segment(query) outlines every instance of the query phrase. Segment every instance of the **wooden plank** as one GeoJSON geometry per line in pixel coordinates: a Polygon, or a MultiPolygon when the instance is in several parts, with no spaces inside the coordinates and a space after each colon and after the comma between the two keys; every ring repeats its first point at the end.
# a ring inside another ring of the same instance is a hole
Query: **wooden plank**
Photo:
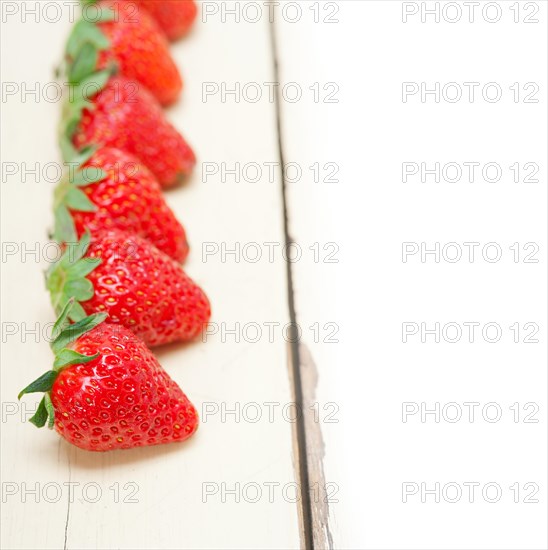
{"type": "MultiPolygon", "coordinates": [[[[288,323],[285,265],[281,256],[273,262],[222,261],[219,253],[204,258],[201,245],[221,247],[221,243],[283,242],[282,211],[279,174],[270,185],[223,183],[219,174],[202,182],[200,165],[190,183],[167,194],[168,201],[188,229],[192,250],[187,270],[207,291],[213,304],[213,326],[219,331],[202,342],[185,346],[173,346],[158,353],[161,362],[202,412],[202,426],[189,444],[100,455],[86,453],[65,444],[54,433],[36,432],[31,425],[23,425],[18,414],[9,415],[2,425],[2,478],[20,491],[2,503],[3,546],[9,548],[295,548],[299,546],[298,503],[289,496],[296,481],[293,468],[291,424],[276,411],[271,423],[265,402],[278,404],[277,411],[292,400],[287,368],[286,343],[278,331],[272,342],[265,335],[255,344],[249,338],[220,335],[239,323],[278,323],[282,326],[288,323]],[[62,496],[57,503],[20,498],[22,483],[62,489],[62,496]],[[66,482],[74,484],[74,498],[69,505],[66,482]],[[220,411],[240,407],[239,417],[220,411]],[[258,403],[261,420],[254,422],[256,411],[250,403],[258,403]]],[[[186,80],[183,101],[168,113],[196,149],[201,162],[232,163],[246,159],[270,161],[278,155],[273,103],[221,102],[218,96],[202,101],[203,83],[272,81],[272,64],[267,21],[257,25],[241,25],[214,17],[197,25],[190,38],[174,45],[172,50],[186,80]]],[[[2,44],[3,81],[48,83],[69,28],[66,9],[60,22],[23,23],[16,15],[3,24],[2,44]]],[[[59,104],[25,103],[16,98],[3,105],[3,161],[47,163],[58,158],[55,136],[59,104]]],[[[2,186],[2,239],[20,244],[46,243],[45,230],[49,226],[52,183],[22,183],[15,177],[2,186]]],[[[46,265],[13,257],[2,264],[2,318],[4,322],[46,324],[52,319],[41,271],[46,265]]],[[[23,343],[18,335],[9,337],[2,349],[2,402],[8,413],[19,388],[50,365],[51,357],[46,341],[23,343]]]]}
{"type": "Polygon", "coordinates": [[[328,506],[314,507],[315,541],[322,548],[332,540],[334,548],[543,548],[546,544],[546,353],[544,336],[537,345],[514,344],[507,328],[513,323],[531,321],[546,327],[546,4],[539,5],[539,24],[514,24],[508,2],[497,3],[505,12],[500,24],[484,22],[479,6],[475,24],[420,23],[420,15],[406,25],[402,23],[402,2],[337,2],[339,23],[326,24],[327,8],[315,23],[313,5],[302,4],[302,17],[295,23],[279,17],[276,22],[280,83],[297,83],[304,94],[299,102],[281,98],[284,161],[301,166],[303,177],[287,181],[289,232],[304,254],[293,266],[297,322],[302,328],[301,369],[308,401],[319,405],[321,437],[326,446],[310,445],[309,458],[312,482],[331,483],[337,489],[328,506]],[[437,82],[498,81],[505,88],[504,100],[498,104],[402,103],[401,88],[403,81],[437,82]],[[497,345],[478,340],[473,344],[402,344],[402,321],[433,322],[498,321],[506,335],[497,345]],[[401,171],[403,161],[431,162],[498,161],[506,171],[500,183],[402,183],[401,171]],[[402,262],[401,245],[405,242],[500,241],[506,260],[496,263],[402,262]],[[504,421],[464,423],[402,422],[402,402],[444,402],[498,402],[504,409],[504,421]],[[420,494],[405,505],[402,500],[402,482],[437,482],[499,482],[505,495],[499,504],[476,498],[475,504],[422,501],[420,494]],[[537,162],[541,169],[540,184],[513,184],[508,164],[537,162]],[[508,246],[532,241],[540,245],[539,264],[513,264],[508,246]],[[539,104],[514,104],[509,88],[515,81],[539,83],[539,104]],[[515,402],[539,404],[538,424],[513,424],[508,407],[515,402]],[[538,504],[514,505],[509,486],[534,481],[540,488],[538,504]],[[310,165],[338,164],[337,183],[328,183],[329,170],[320,171],[322,181],[315,183],[310,165]],[[326,103],[325,86],[332,81],[338,86],[337,103],[326,103]],[[337,263],[328,263],[326,243],[338,244],[337,263]],[[320,102],[311,97],[313,83],[320,83],[320,102]],[[329,423],[326,406],[338,411],[329,423]],[[339,332],[333,336],[328,323],[335,323],[339,332]]]}

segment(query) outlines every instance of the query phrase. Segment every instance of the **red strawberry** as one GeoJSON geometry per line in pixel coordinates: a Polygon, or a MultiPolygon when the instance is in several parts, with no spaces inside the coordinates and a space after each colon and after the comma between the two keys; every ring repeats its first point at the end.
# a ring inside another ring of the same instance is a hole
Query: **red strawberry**
{"type": "Polygon", "coordinates": [[[169,39],[173,41],[178,39],[187,34],[195,20],[197,13],[197,7],[194,0],[135,0],[137,5],[147,10],[153,17],[169,39]]]}
{"type": "Polygon", "coordinates": [[[48,270],[47,284],[55,310],[59,312],[72,296],[78,301],[70,313],[71,320],[78,321],[86,315],[105,312],[109,314],[109,322],[126,326],[152,347],[177,341],[189,341],[200,334],[210,318],[210,304],[205,294],[185,273],[179,264],[143,239],[125,232],[113,230],[95,233],[90,247],[90,234],[86,232],[76,247],[69,246],[59,261],[48,270]]]}
{"type": "Polygon", "coordinates": [[[97,70],[112,65],[122,75],[147,87],[162,105],[167,105],[177,100],[182,88],[182,81],[178,70],[170,54],[166,38],[154,19],[146,10],[136,9],[136,5],[112,0],[101,0],[98,4],[101,16],[98,22],[92,22],[85,17],[76,24],[67,44],[66,54],[69,82],[78,83],[97,70]]]}
{"type": "Polygon", "coordinates": [[[30,421],[38,427],[44,426],[46,422],[70,443],[88,451],[104,451],[162,444],[186,440],[198,429],[197,411],[176,383],[170,378],[144,343],[126,328],[102,322],[107,315],[97,314],[85,318],[71,326],[67,321],[73,302],[69,300],[56,324],[57,338],[51,343],[55,356],[53,368],[23,390],[19,395],[38,392],[46,392],[36,412],[30,421]]]}
{"type": "Polygon", "coordinates": [[[71,171],[58,185],[55,192],[55,238],[60,242],[74,242],[88,229],[93,233],[105,229],[119,229],[145,238],[166,254],[179,262],[184,262],[189,250],[184,229],[178,221],[164,199],[160,186],[150,171],[133,156],[114,148],[102,148],[95,152],[91,149],[78,158],[82,165],[75,171],[71,171]]]}
{"type": "Polygon", "coordinates": [[[109,79],[108,71],[95,74],[88,83],[74,88],[75,101],[67,102],[65,107],[62,143],[65,160],[71,160],[76,154],[74,147],[79,150],[87,146],[94,145],[118,148],[137,157],[156,177],[163,187],[171,186],[179,182],[192,171],[196,160],[193,151],[178,132],[167,120],[160,106],[151,94],[131,81],[118,77],[109,79]],[[98,88],[102,90],[89,100],[86,93],[94,93],[98,88]]]}

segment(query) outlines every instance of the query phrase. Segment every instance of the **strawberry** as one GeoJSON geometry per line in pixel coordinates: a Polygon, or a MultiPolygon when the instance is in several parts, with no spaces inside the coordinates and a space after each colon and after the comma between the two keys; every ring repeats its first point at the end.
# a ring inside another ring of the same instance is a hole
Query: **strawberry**
{"type": "Polygon", "coordinates": [[[138,82],[150,90],[162,105],[172,104],[179,97],[182,87],[181,77],[169,51],[169,45],[163,33],[152,16],[146,11],[128,3],[111,0],[101,0],[97,5],[100,15],[97,22],[92,22],[89,17],[81,19],[74,27],[67,44],[65,56],[69,81],[75,84],[99,69],[111,67],[127,78],[138,82]]]}
{"type": "Polygon", "coordinates": [[[92,233],[104,229],[118,229],[141,236],[178,262],[184,262],[189,250],[184,229],[178,221],[164,199],[160,186],[152,173],[133,156],[114,148],[103,148],[96,151],[92,148],[83,152],[74,164],[81,164],[77,170],[70,170],[58,185],[55,191],[55,239],[59,242],[75,242],[88,228],[92,233]]]}
{"type": "Polygon", "coordinates": [[[187,34],[195,20],[197,13],[197,7],[194,0],[136,0],[135,3],[149,12],[169,39],[173,41],[178,39],[187,34]]]}
{"type": "Polygon", "coordinates": [[[58,314],[72,296],[77,300],[70,313],[70,320],[78,321],[87,315],[95,313],[109,313],[109,323],[119,324],[131,330],[151,347],[178,341],[189,341],[200,334],[210,318],[210,304],[205,294],[185,273],[179,264],[142,238],[117,230],[97,232],[92,239],[88,231],[75,246],[68,246],[63,255],[47,272],[47,285],[55,309],[58,314]]]}
{"type": "Polygon", "coordinates": [[[36,413],[30,420],[39,428],[47,424],[71,444],[89,451],[104,451],[162,444],[186,440],[198,429],[197,411],[176,383],[170,378],[144,343],[130,331],[120,326],[104,323],[106,314],[93,314],[72,325],[67,322],[74,302],[69,299],[54,328],[56,337],[51,346],[55,355],[54,367],[21,391],[18,398],[27,393],[45,392],[36,413]]]}
{"type": "Polygon", "coordinates": [[[96,73],[71,90],[74,100],[66,102],[61,130],[61,145],[65,160],[70,161],[82,148],[92,145],[118,148],[137,157],[156,177],[163,187],[175,185],[191,172],[196,160],[193,151],[178,132],[167,120],[159,104],[146,89],[138,87],[134,82],[118,77],[111,78],[108,70],[96,73]]]}

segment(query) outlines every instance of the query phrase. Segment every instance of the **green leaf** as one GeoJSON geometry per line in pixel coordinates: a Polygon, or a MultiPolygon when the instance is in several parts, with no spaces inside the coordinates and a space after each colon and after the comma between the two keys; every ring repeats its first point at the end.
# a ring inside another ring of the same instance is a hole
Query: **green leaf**
{"type": "Polygon", "coordinates": [[[89,258],[85,257],[80,260],[74,264],[69,267],[66,272],[67,273],[67,277],[71,279],[82,278],[86,276],[102,263],[102,258],[89,258]]]}
{"type": "Polygon", "coordinates": [[[66,329],[62,331],[52,344],[52,348],[55,354],[82,335],[91,330],[103,322],[107,317],[107,313],[96,313],[84,318],[76,323],[67,327],[66,329]]]}
{"type": "Polygon", "coordinates": [[[97,151],[98,147],[94,145],[90,145],[83,148],[75,157],[73,161],[79,168],[88,161],[89,161],[95,152],[97,151]]]}
{"type": "Polygon", "coordinates": [[[86,229],[86,231],[78,242],[75,238],[73,241],[66,241],[68,247],[58,262],[59,269],[63,269],[65,270],[83,258],[87,252],[90,242],[91,234],[86,229]]]}
{"type": "Polygon", "coordinates": [[[102,181],[107,177],[107,173],[103,170],[99,168],[93,166],[89,166],[75,173],[73,178],[70,179],[70,183],[76,186],[85,186],[102,181]]]}
{"type": "Polygon", "coordinates": [[[90,26],[90,22],[83,19],[79,19],[74,26],[71,33],[68,38],[65,51],[66,55],[69,60],[75,59],[81,46],[85,42],[86,28],[90,26]]]}
{"type": "Polygon", "coordinates": [[[50,392],[46,393],[44,397],[45,405],[48,415],[48,428],[51,429],[54,427],[55,416],[55,412],[51,399],[50,392]]]}
{"type": "Polygon", "coordinates": [[[66,56],[74,59],[78,53],[78,51],[81,41],[80,34],[80,30],[85,26],[87,22],[82,19],[77,21],[72,30],[71,34],[70,34],[66,44],[65,50],[66,56]]]}
{"type": "Polygon", "coordinates": [[[114,21],[117,19],[117,15],[115,10],[114,7],[108,7],[105,9],[102,5],[101,10],[101,12],[97,20],[97,23],[108,22],[114,21]]]}
{"type": "Polygon", "coordinates": [[[70,85],[68,97],[63,106],[63,111],[60,125],[59,126],[59,136],[60,146],[63,157],[66,162],[70,162],[79,157],[80,153],[74,146],[72,142],[74,134],[77,130],[82,118],[82,114],[84,110],[92,111],[96,106],[91,100],[96,94],[102,91],[118,67],[109,65],[109,67],[91,74],[82,80],[76,85],[70,85]]]}
{"type": "Polygon", "coordinates": [[[81,119],[83,110],[88,107],[89,100],[94,94],[100,90],[99,85],[92,81],[92,89],[89,88],[89,83],[85,79],[80,84],[69,86],[69,93],[68,100],[70,105],[67,109],[70,121],[75,120],[78,124],[81,119]]]}
{"type": "Polygon", "coordinates": [[[77,159],[80,153],[74,146],[72,140],[73,136],[77,129],[81,119],[83,109],[86,105],[85,103],[80,107],[66,101],[64,105],[62,119],[59,125],[59,142],[64,161],[68,163],[77,159]]]}
{"type": "Polygon", "coordinates": [[[80,303],[76,302],[70,313],[70,317],[72,321],[76,322],[80,321],[86,317],[87,315],[80,303]]]}
{"type": "Polygon", "coordinates": [[[112,75],[112,69],[109,68],[96,72],[85,78],[77,85],[72,88],[73,96],[72,107],[83,108],[87,105],[82,105],[81,101],[87,102],[97,94],[104,89],[108,81],[112,75]]]}
{"type": "Polygon", "coordinates": [[[69,137],[69,131],[71,137],[75,130],[70,132],[67,127],[62,133],[59,139],[59,143],[63,160],[66,162],[70,162],[77,155],[77,151],[73,145],[72,141],[69,137]]]}
{"type": "MultiPolygon", "coordinates": [[[[66,50],[66,54],[70,61],[75,61],[86,43],[90,43],[98,50],[102,50],[107,49],[110,45],[110,41],[95,23],[81,18],[75,25],[67,43],[66,50]]],[[[105,9],[104,13],[109,14],[105,9]]],[[[103,14],[101,13],[100,20],[103,14]]]]}
{"type": "Polygon", "coordinates": [[[64,286],[63,290],[64,294],[75,298],[79,302],[88,300],[92,298],[94,294],[94,290],[93,285],[88,279],[84,278],[78,278],[80,279],[67,280],[64,286]]]}
{"type": "Polygon", "coordinates": [[[29,421],[37,427],[40,428],[44,426],[48,418],[48,413],[46,405],[46,396],[44,396],[40,402],[36,412],[29,420],[29,421]]]}
{"type": "Polygon", "coordinates": [[[92,42],[85,42],[80,48],[76,57],[70,67],[68,73],[68,79],[70,84],[77,84],[94,72],[96,68],[98,59],[98,50],[92,42]]]}
{"type": "Polygon", "coordinates": [[[70,189],[65,196],[64,201],[67,206],[72,209],[77,211],[88,212],[96,211],[97,209],[96,205],[92,202],[91,202],[86,193],[75,187],[70,189]]]}
{"type": "Polygon", "coordinates": [[[18,396],[19,400],[24,394],[42,392],[46,392],[50,390],[54,382],[58,375],[58,372],[52,370],[45,373],[21,391],[18,396]]]}
{"type": "Polygon", "coordinates": [[[54,340],[70,323],[69,320],[69,314],[75,302],[74,298],[72,298],[67,301],[53,327],[52,335],[54,340]]]}
{"type": "Polygon", "coordinates": [[[74,263],[84,257],[88,249],[91,240],[91,236],[90,231],[86,230],[78,242],[75,248],[75,254],[73,259],[71,263],[74,263]]]}
{"type": "Polygon", "coordinates": [[[98,86],[93,87],[93,89],[85,88],[85,90],[77,86],[69,86],[69,94],[63,106],[61,121],[59,127],[59,136],[61,151],[65,162],[73,162],[80,154],[73,144],[73,137],[77,130],[82,118],[83,111],[86,110],[92,111],[95,107],[93,103],[81,96],[86,92],[86,96],[96,91],[98,86]]]}
{"type": "Polygon", "coordinates": [[[59,370],[64,367],[76,364],[84,364],[89,362],[95,359],[101,355],[98,353],[91,356],[84,355],[70,349],[64,348],[56,355],[53,367],[55,370],[59,370]]]}
{"type": "Polygon", "coordinates": [[[54,239],[60,243],[75,242],[77,238],[76,231],[73,219],[67,208],[64,204],[60,204],[55,209],[54,215],[55,219],[54,239]]]}

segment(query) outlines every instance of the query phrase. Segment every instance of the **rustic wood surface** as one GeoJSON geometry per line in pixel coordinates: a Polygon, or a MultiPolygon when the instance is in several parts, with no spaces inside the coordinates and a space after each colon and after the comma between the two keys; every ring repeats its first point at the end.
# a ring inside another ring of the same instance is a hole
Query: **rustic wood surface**
{"type": "Polygon", "coordinates": [[[187,444],[100,455],[73,449],[54,433],[37,430],[27,422],[33,411],[32,395],[17,403],[17,391],[51,365],[46,331],[54,320],[42,279],[47,263],[53,182],[41,175],[5,175],[6,162],[20,170],[61,162],[55,139],[61,104],[40,94],[51,82],[71,25],[67,8],[56,23],[12,16],[2,26],[2,82],[16,85],[17,93],[2,98],[1,268],[2,546],[7,549],[287,549],[546,549],[546,247],[546,176],[547,2],[520,3],[519,23],[513,0],[494,2],[504,15],[497,25],[484,21],[479,3],[476,22],[421,24],[420,13],[403,25],[401,9],[418,10],[423,2],[357,0],[283,2],[272,24],[263,2],[202,2],[202,16],[189,37],[171,46],[186,83],[182,100],[166,112],[199,154],[198,167],[188,184],[165,195],[188,232],[192,250],[186,268],[211,296],[214,317],[205,341],[158,350],[158,359],[201,411],[202,426],[187,444]],[[507,333],[500,343],[402,343],[403,322],[498,321],[507,333]],[[499,104],[469,103],[402,101],[402,82],[500,81],[506,95],[499,104]],[[402,162],[499,162],[506,172],[499,183],[403,183],[402,162]],[[402,402],[500,402],[506,414],[501,423],[402,422],[402,402]],[[402,242],[500,242],[506,257],[499,263],[402,262],[402,242]],[[402,482],[476,482],[498,482],[506,493],[499,503],[422,503],[420,494],[407,504],[402,501],[402,482]],[[507,328],[515,322],[539,324],[538,345],[515,344],[507,328]],[[508,164],[538,162],[540,184],[513,183],[508,164]],[[539,404],[538,423],[513,423],[507,408],[515,402],[539,404]],[[513,102],[509,85],[538,82],[539,103],[513,102]],[[539,263],[512,262],[509,245],[537,242],[539,263]],[[539,485],[538,504],[523,504],[524,483],[539,485]],[[521,501],[516,504],[508,487],[521,483],[521,501]],[[299,324],[300,341],[291,342],[290,322],[299,324]],[[21,87],[37,88],[41,97],[21,96],[21,87]],[[540,25],[521,24],[536,8],[540,25]],[[286,262],[287,247],[302,254],[297,261],[286,262]],[[298,22],[289,22],[297,4],[303,12],[298,22]],[[250,22],[256,13],[252,4],[259,4],[261,21],[250,22]],[[305,413],[294,421],[295,401],[305,413]]]}

